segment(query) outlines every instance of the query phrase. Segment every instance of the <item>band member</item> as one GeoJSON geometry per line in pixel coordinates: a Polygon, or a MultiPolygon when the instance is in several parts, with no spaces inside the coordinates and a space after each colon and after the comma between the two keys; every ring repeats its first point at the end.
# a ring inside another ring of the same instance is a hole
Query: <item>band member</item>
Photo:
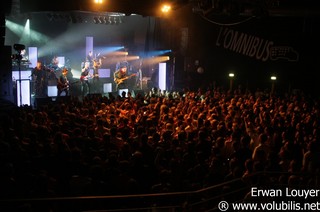
{"type": "Polygon", "coordinates": [[[48,73],[49,71],[45,69],[45,68],[42,64],[42,62],[38,61],[36,66],[32,71],[31,75],[33,79],[34,84],[34,88],[35,96],[38,97],[46,97],[47,95],[48,76],[48,73]]]}
{"type": "Polygon", "coordinates": [[[83,67],[82,68],[80,79],[81,83],[81,90],[82,96],[84,96],[90,93],[90,89],[89,78],[91,78],[92,77],[90,73],[90,64],[89,62],[85,62],[83,67]]]}
{"type": "Polygon", "coordinates": [[[140,59],[138,73],[137,75],[135,85],[136,83],[136,87],[142,90],[142,85],[143,87],[142,82],[142,65],[143,61],[141,60],[140,59]]]}
{"type": "Polygon", "coordinates": [[[93,61],[93,76],[95,77],[99,77],[99,74],[98,69],[101,67],[102,63],[101,58],[95,58],[93,61]]]}
{"type": "Polygon", "coordinates": [[[94,90],[93,92],[97,93],[101,93],[100,86],[101,88],[99,78],[99,68],[101,67],[102,63],[102,62],[101,58],[95,58],[93,61],[93,79],[92,83],[93,85],[92,89],[94,90]]]}
{"type": "Polygon", "coordinates": [[[57,56],[54,56],[52,60],[51,61],[51,68],[56,69],[60,68],[59,67],[58,64],[59,66],[59,60],[57,56]]]}
{"type": "Polygon", "coordinates": [[[94,59],[93,52],[91,51],[89,51],[88,55],[86,57],[86,62],[89,62],[89,68],[93,68],[94,63],[94,59]]]}
{"type": "Polygon", "coordinates": [[[58,92],[57,96],[61,96],[62,92],[65,92],[65,96],[68,96],[69,94],[69,82],[67,77],[68,73],[68,69],[64,68],[62,71],[62,73],[58,79],[57,86],[58,92]]]}
{"type": "Polygon", "coordinates": [[[116,90],[122,89],[126,89],[128,88],[128,84],[127,80],[133,76],[137,75],[136,74],[128,75],[127,72],[127,66],[126,62],[121,62],[123,63],[120,63],[119,69],[114,72],[114,81],[116,84],[116,90]]]}

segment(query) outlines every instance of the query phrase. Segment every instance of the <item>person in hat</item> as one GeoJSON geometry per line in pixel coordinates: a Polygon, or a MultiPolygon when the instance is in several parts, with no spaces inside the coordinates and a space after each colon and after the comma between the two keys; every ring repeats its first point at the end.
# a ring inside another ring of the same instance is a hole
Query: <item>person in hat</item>
{"type": "Polygon", "coordinates": [[[118,91],[120,89],[124,89],[128,88],[128,85],[127,80],[136,74],[128,75],[127,71],[128,67],[127,66],[127,62],[121,62],[119,68],[114,73],[114,81],[116,84],[116,90],[118,91]]]}

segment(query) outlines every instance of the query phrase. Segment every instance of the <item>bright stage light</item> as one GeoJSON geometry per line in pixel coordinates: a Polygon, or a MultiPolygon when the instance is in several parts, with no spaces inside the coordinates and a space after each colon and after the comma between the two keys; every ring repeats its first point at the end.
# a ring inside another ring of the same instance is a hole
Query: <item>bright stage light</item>
{"type": "Polygon", "coordinates": [[[138,60],[139,58],[139,56],[128,56],[123,59],[126,59],[128,61],[138,60]]]}
{"type": "Polygon", "coordinates": [[[161,11],[164,13],[168,13],[171,9],[171,5],[165,4],[161,7],[161,11]]]}
{"type": "Polygon", "coordinates": [[[158,56],[156,57],[144,58],[144,60],[143,60],[145,65],[152,65],[167,61],[171,60],[170,59],[170,57],[168,56],[158,56]]]}
{"type": "Polygon", "coordinates": [[[118,52],[121,52],[121,55],[123,55],[123,51],[119,51],[122,49],[124,49],[124,46],[117,46],[107,47],[97,46],[99,47],[95,47],[95,51],[93,52],[99,53],[103,56],[118,54],[118,52]]]}
{"type": "Polygon", "coordinates": [[[171,53],[173,51],[169,49],[170,50],[158,50],[150,51],[146,54],[148,55],[144,55],[147,57],[160,56],[162,56],[167,55],[171,53]]]}

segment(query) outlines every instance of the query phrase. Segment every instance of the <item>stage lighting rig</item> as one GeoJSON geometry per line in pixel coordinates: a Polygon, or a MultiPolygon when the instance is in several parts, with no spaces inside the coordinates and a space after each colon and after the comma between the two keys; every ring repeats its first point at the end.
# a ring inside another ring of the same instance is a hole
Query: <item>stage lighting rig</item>
{"type": "Polygon", "coordinates": [[[21,52],[24,50],[25,50],[25,45],[21,44],[14,44],[13,49],[14,47],[14,51],[15,49],[17,53],[12,55],[11,54],[11,59],[20,61],[22,58],[21,52]]]}
{"type": "Polygon", "coordinates": [[[21,65],[22,55],[21,53],[24,49],[25,51],[25,45],[21,44],[14,44],[13,48],[17,51],[17,54],[12,55],[12,59],[17,61],[19,70],[19,76],[20,92],[20,107],[22,104],[22,93],[21,76],[21,65]]]}
{"type": "Polygon", "coordinates": [[[18,52],[20,52],[25,49],[25,45],[21,44],[14,44],[14,49],[18,52]]]}

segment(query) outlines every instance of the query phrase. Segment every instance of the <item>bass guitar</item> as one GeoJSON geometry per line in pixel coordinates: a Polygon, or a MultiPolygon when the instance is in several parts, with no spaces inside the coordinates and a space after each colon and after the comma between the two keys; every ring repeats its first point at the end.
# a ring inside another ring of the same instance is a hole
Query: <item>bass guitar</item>
{"type": "Polygon", "coordinates": [[[117,85],[121,84],[126,80],[132,77],[138,75],[136,74],[130,74],[132,75],[121,78],[115,78],[114,81],[117,85]]]}

